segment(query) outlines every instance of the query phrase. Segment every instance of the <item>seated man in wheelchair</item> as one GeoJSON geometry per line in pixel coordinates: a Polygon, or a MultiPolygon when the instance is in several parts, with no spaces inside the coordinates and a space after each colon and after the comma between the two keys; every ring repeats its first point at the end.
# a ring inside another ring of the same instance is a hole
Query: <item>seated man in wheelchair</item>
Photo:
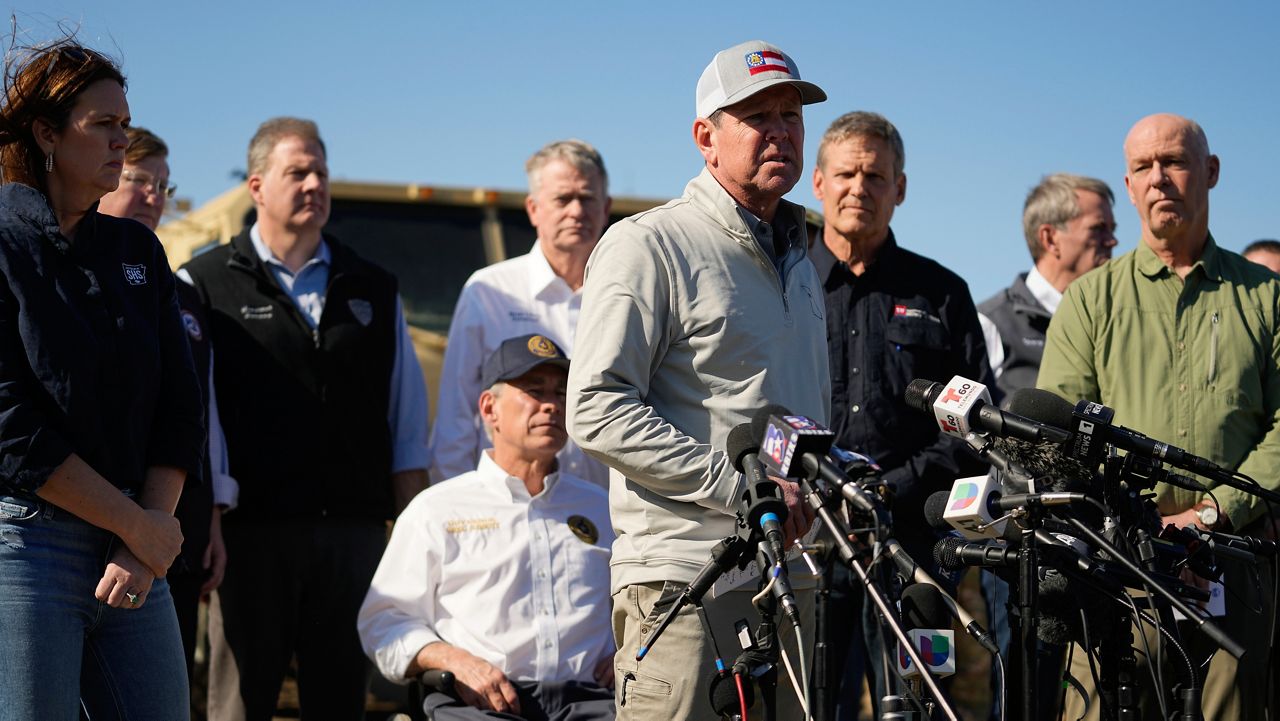
{"type": "Polygon", "coordinates": [[[556,454],[567,441],[564,420],[568,357],[544,335],[529,335],[506,340],[484,365],[479,411],[495,447],[481,456],[477,470],[433,486],[419,494],[400,516],[357,619],[362,645],[384,676],[402,684],[436,668],[453,672],[457,699],[440,692],[428,694],[423,709],[436,721],[488,718],[558,719],[571,711],[574,719],[613,719],[613,638],[610,625],[609,550],[614,538],[604,489],[557,470],[556,454]]]}

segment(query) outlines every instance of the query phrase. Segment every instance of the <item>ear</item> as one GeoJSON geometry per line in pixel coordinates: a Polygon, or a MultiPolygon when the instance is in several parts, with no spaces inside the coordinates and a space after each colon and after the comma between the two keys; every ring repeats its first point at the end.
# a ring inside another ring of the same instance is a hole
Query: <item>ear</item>
{"type": "Polygon", "coordinates": [[[38,118],[33,122],[32,129],[32,133],[37,144],[43,153],[47,155],[48,153],[53,152],[56,144],[57,134],[53,127],[44,118],[38,118]]]}
{"type": "Polygon", "coordinates": [[[1051,224],[1041,224],[1037,231],[1037,239],[1042,251],[1042,256],[1058,257],[1057,253],[1058,247],[1056,240],[1056,230],[1051,224]]]}
{"type": "Polygon", "coordinates": [[[1207,169],[1209,174],[1207,188],[1214,188],[1218,182],[1220,170],[1220,161],[1218,156],[1211,154],[1207,159],[1207,169]]]}
{"type": "Polygon", "coordinates": [[[816,199],[820,202],[824,201],[823,189],[824,185],[824,179],[820,168],[815,166],[813,174],[813,192],[816,199]]]}
{"type": "Polygon", "coordinates": [[[611,212],[613,200],[611,196],[606,196],[604,204],[604,214],[607,222],[611,212]]]}
{"type": "Polygon", "coordinates": [[[491,426],[497,423],[496,402],[496,397],[490,389],[486,389],[480,393],[477,406],[482,422],[491,426]]]}
{"type": "Polygon", "coordinates": [[[1130,175],[1126,172],[1124,180],[1126,192],[1132,205],[1138,208],[1138,200],[1132,187],[1130,175]]]}
{"type": "Polygon", "coordinates": [[[532,194],[527,194],[524,203],[525,209],[531,225],[533,225],[536,229],[537,223],[536,215],[537,211],[537,204],[532,194]]]}
{"type": "Polygon", "coordinates": [[[895,205],[901,205],[905,200],[907,185],[907,177],[904,172],[898,175],[896,180],[897,192],[897,196],[895,201],[895,205]]]}
{"type": "Polygon", "coordinates": [[[717,155],[713,140],[713,136],[717,131],[714,125],[706,118],[698,118],[694,121],[692,132],[695,145],[708,165],[715,166],[717,162],[717,155]]]}
{"type": "Polygon", "coordinates": [[[260,174],[254,173],[247,178],[247,186],[255,205],[262,205],[262,196],[261,192],[262,178],[260,174]]]}

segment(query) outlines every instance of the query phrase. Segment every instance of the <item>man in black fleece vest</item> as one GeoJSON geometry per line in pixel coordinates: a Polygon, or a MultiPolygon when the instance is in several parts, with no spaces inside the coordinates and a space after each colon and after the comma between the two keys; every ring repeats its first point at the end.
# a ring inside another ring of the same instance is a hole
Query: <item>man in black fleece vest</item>
{"type": "Polygon", "coordinates": [[[270,719],[290,657],[297,654],[302,717],[362,719],[370,669],[355,631],[356,614],[385,545],[386,523],[426,484],[426,392],[400,308],[395,278],[321,232],[330,212],[325,148],[312,121],[278,117],[263,124],[249,146],[249,184],[258,220],[230,243],[193,259],[185,269],[207,309],[216,354],[215,385],[232,477],[239,485],[237,507],[223,521],[228,560],[225,579],[211,606],[210,719],[270,719]]]}

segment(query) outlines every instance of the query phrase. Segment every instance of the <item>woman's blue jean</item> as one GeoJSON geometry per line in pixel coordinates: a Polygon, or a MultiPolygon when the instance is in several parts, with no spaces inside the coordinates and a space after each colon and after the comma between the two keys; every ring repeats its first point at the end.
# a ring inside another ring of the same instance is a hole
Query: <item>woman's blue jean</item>
{"type": "Polygon", "coordinates": [[[76,721],[82,704],[91,721],[124,719],[165,721],[189,718],[189,690],[178,626],[167,582],[158,578],[138,609],[112,608],[94,598],[94,591],[118,542],[114,535],[44,501],[0,494],[0,721],[39,719],[76,721]]]}

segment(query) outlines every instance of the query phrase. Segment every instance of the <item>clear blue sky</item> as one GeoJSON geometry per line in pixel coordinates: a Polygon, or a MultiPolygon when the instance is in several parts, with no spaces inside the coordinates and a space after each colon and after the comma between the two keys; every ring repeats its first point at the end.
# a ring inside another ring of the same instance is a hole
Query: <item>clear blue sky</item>
{"type": "MultiPolygon", "coordinates": [[[[1101,177],[1117,191],[1118,253],[1134,248],[1137,220],[1123,190],[1122,140],[1131,123],[1150,112],[1171,111],[1200,120],[1222,162],[1221,182],[1212,194],[1211,228],[1222,246],[1236,250],[1257,237],[1280,237],[1280,207],[1274,173],[1280,166],[1280,51],[1280,3],[1086,2],[1063,3],[949,2],[730,3],[705,0],[633,3],[397,2],[82,2],[43,0],[10,6],[28,40],[48,39],[62,20],[78,28],[82,40],[121,59],[129,78],[133,118],[167,139],[179,193],[201,204],[233,185],[232,170],[243,168],[246,143],[261,119],[280,114],[307,116],[320,122],[335,178],[522,189],[524,158],[547,141],[576,135],[599,146],[611,171],[613,193],[668,198],[679,194],[701,162],[690,140],[695,80],[715,51],[753,37],[779,44],[797,60],[803,76],[825,87],[830,101],[806,108],[806,164],[811,167],[821,133],[833,118],[852,109],[876,110],[891,118],[905,136],[908,193],[892,224],[902,245],[940,260],[967,279],[978,301],[995,291],[1030,263],[1019,229],[1024,194],[1045,172],[1066,171],[1101,177]]],[[[807,173],[790,198],[817,209],[807,173]]]]}

